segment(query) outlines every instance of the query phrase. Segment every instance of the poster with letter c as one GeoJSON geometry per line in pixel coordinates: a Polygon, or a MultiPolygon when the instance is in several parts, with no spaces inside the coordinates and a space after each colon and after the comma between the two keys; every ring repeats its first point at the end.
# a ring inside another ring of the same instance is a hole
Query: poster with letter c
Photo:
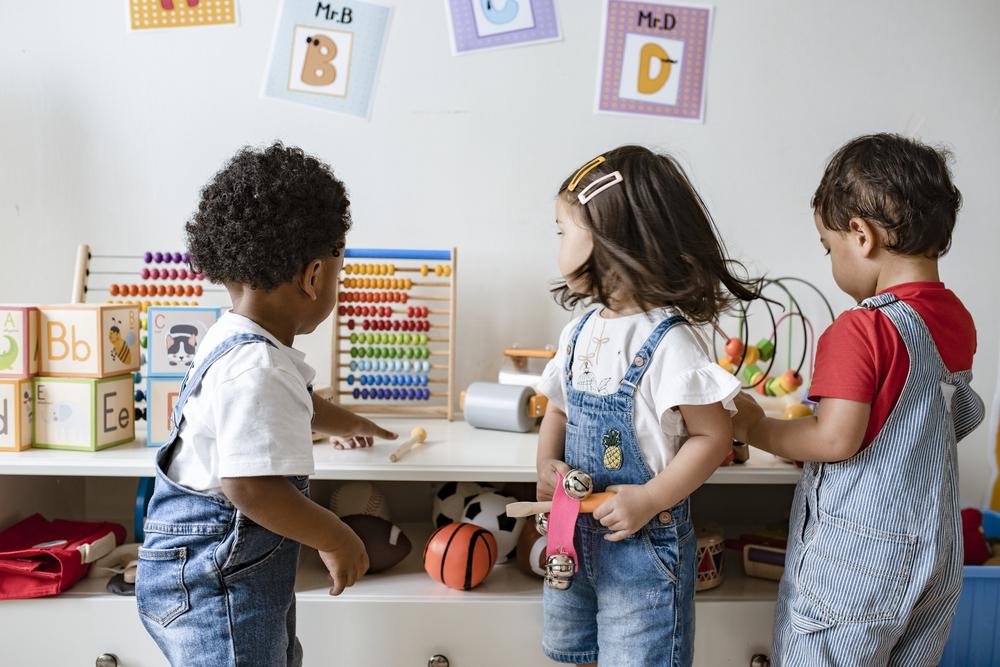
{"type": "Polygon", "coordinates": [[[650,115],[699,122],[704,120],[706,70],[713,11],[711,6],[682,2],[640,2],[629,0],[605,0],[601,33],[601,68],[599,72],[595,111],[601,113],[650,115]]]}
{"type": "Polygon", "coordinates": [[[367,118],[370,112],[392,10],[388,7],[358,0],[343,2],[326,2],[315,0],[283,0],[279,13],[263,92],[265,96],[322,108],[331,111],[367,118]]]}

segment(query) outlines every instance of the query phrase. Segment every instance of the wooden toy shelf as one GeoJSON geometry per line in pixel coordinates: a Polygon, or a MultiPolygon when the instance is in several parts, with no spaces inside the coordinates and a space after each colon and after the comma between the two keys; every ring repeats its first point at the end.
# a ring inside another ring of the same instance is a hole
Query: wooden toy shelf
{"type": "MultiPolygon", "coordinates": [[[[395,465],[387,462],[394,445],[385,442],[364,450],[339,451],[322,442],[315,445],[315,500],[325,504],[332,480],[369,480],[380,484],[397,502],[410,497],[418,508],[400,523],[414,546],[409,558],[389,572],[366,577],[336,599],[328,595],[329,584],[315,552],[304,549],[297,580],[297,633],[305,647],[306,667],[338,663],[370,667],[427,665],[431,655],[445,655],[453,667],[543,667],[551,663],[540,653],[542,582],[521,572],[514,563],[500,564],[481,587],[465,593],[445,588],[427,577],[421,562],[422,547],[433,527],[419,518],[430,506],[431,481],[534,482],[537,435],[478,430],[461,421],[392,417],[379,420],[404,436],[418,423],[428,431],[427,442],[395,465]]],[[[161,667],[166,664],[141,625],[134,599],[106,593],[104,578],[86,579],[58,597],[0,602],[0,622],[23,641],[0,650],[10,664],[92,664],[98,655],[115,654],[122,667],[161,667]],[[74,629],[58,642],[46,641],[52,625],[74,629]]],[[[155,450],[141,441],[96,452],[37,450],[0,454],[0,505],[12,518],[40,511],[48,515],[90,519],[113,518],[120,499],[127,498],[135,478],[152,475],[155,450]]],[[[738,559],[728,554],[723,584],[696,596],[695,666],[748,665],[752,654],[768,652],[778,583],[745,577],[738,559]]],[[[780,521],[800,470],[755,450],[749,463],[718,469],[703,491],[723,507],[764,504],[767,519],[780,521]]]]}
{"type": "MultiPolygon", "coordinates": [[[[522,434],[474,429],[463,421],[417,420],[405,418],[384,418],[379,422],[405,436],[417,425],[425,426],[428,434],[427,442],[397,463],[390,463],[387,458],[395,445],[382,441],[372,448],[338,451],[323,442],[314,446],[315,480],[430,481],[534,482],[537,433],[522,434]]],[[[14,453],[0,452],[0,475],[29,475],[111,477],[140,477],[152,475],[155,448],[146,447],[143,438],[133,443],[95,452],[32,450],[14,453]]],[[[795,484],[800,476],[799,468],[755,449],[749,462],[721,468],[707,481],[711,484],[795,484]]]]}

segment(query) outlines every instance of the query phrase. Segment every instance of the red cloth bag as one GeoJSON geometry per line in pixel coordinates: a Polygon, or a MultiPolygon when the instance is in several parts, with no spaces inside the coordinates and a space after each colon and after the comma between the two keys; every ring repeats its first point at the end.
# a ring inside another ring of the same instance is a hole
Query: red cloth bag
{"type": "Polygon", "coordinates": [[[126,533],[123,526],[108,522],[83,522],[63,520],[49,521],[39,514],[34,514],[0,533],[0,599],[22,599],[55,595],[69,588],[87,573],[90,563],[105,555],[124,541],[126,533]]]}

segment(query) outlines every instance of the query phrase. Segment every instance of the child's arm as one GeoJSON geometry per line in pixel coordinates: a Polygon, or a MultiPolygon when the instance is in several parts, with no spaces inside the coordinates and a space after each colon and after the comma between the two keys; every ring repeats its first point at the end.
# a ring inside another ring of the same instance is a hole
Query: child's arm
{"type": "Polygon", "coordinates": [[[737,439],[758,448],[789,459],[801,461],[832,462],[845,460],[856,454],[861,447],[871,412],[870,404],[843,399],[822,398],[816,415],[793,420],[769,419],[754,399],[742,392],[734,401],[739,411],[734,420],[734,428],[737,439]]]}
{"type": "Polygon", "coordinates": [[[338,595],[362,577],[369,565],[364,546],[359,537],[332,512],[309,500],[283,476],[225,478],[221,480],[223,492],[237,509],[259,525],[275,533],[317,549],[333,581],[332,595],[338,595]]]}
{"type": "Polygon", "coordinates": [[[313,430],[330,435],[345,438],[355,437],[361,447],[370,446],[372,438],[377,437],[390,440],[396,440],[398,435],[383,428],[371,421],[320,397],[313,393],[312,398],[314,413],[312,424],[313,430]]]}
{"type": "Polygon", "coordinates": [[[636,532],[661,510],[674,506],[703,484],[719,466],[732,448],[733,428],[729,412],[720,402],[706,405],[686,405],[678,406],[690,436],[664,470],[644,485],[616,485],[608,487],[608,491],[616,491],[617,495],[594,511],[594,517],[614,532],[604,538],[610,541],[619,541],[636,532]]]}
{"type": "Polygon", "coordinates": [[[538,480],[536,488],[536,495],[538,500],[543,501],[551,500],[554,487],[554,472],[559,471],[564,477],[571,468],[562,460],[565,453],[565,434],[567,418],[565,412],[550,402],[544,416],[540,427],[536,461],[538,480]]]}

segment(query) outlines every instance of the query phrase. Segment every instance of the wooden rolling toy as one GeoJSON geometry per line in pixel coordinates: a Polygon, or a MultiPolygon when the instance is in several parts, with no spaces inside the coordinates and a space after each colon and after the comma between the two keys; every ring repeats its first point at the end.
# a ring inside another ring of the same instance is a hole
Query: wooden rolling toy
{"type": "Polygon", "coordinates": [[[453,419],[456,401],[455,381],[456,249],[442,250],[366,249],[347,248],[340,283],[340,293],[335,313],[332,340],[331,389],[322,393],[332,401],[356,412],[375,414],[420,415],[453,419]]]}

